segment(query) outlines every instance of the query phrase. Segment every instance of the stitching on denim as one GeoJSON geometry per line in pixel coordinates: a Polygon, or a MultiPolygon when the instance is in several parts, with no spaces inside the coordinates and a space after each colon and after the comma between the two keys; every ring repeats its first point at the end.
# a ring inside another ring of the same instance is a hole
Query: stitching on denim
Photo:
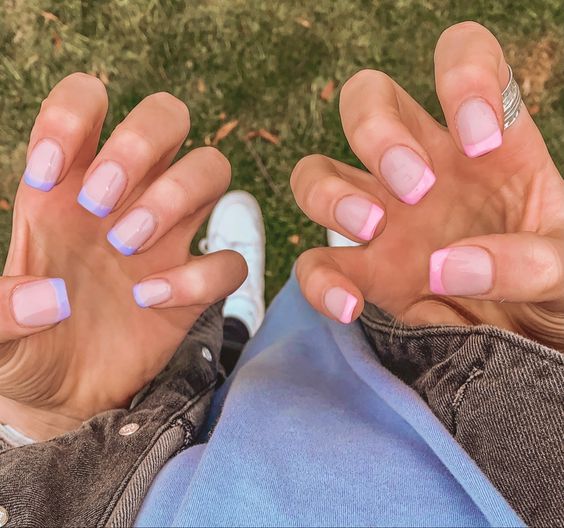
{"type": "Polygon", "coordinates": [[[105,526],[115,507],[130,481],[140,464],[144,459],[163,433],[170,428],[170,422],[175,420],[185,414],[205,396],[209,391],[214,389],[215,381],[214,381],[189,400],[180,410],[167,417],[164,424],[160,426],[153,436],[143,452],[139,456],[137,460],[133,463],[128,475],[122,481],[99,520],[98,526],[105,526]]]}
{"type": "Polygon", "coordinates": [[[526,349],[526,352],[535,354],[539,358],[547,361],[559,367],[564,368],[564,354],[538,343],[518,335],[512,336],[507,336],[503,334],[504,330],[485,325],[481,326],[464,327],[458,326],[428,326],[412,328],[406,327],[398,331],[388,323],[373,320],[364,315],[361,318],[363,324],[373,330],[390,335],[390,343],[395,335],[402,343],[404,337],[411,340],[415,339],[441,337],[449,336],[454,337],[466,337],[478,335],[497,340],[509,345],[526,349]]]}
{"type": "Polygon", "coordinates": [[[171,424],[170,428],[177,426],[181,426],[184,432],[184,439],[182,444],[175,454],[176,455],[189,448],[191,444],[195,438],[195,428],[192,422],[183,415],[178,418],[171,424]]]}
{"type": "Polygon", "coordinates": [[[473,367],[464,383],[460,386],[456,392],[452,402],[452,406],[454,429],[454,434],[456,434],[458,423],[458,412],[466,394],[468,388],[471,383],[482,376],[484,373],[484,364],[480,364],[473,367]]]}

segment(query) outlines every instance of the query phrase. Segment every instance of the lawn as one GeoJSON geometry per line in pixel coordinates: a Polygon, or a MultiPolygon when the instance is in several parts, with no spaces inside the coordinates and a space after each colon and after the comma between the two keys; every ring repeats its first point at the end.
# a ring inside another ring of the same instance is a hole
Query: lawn
{"type": "Polygon", "coordinates": [[[298,158],[316,151],[356,164],[341,131],[338,114],[338,88],[353,72],[366,67],[384,70],[412,93],[435,117],[442,116],[433,88],[433,48],[439,33],[454,22],[470,19],[484,23],[499,37],[526,93],[526,97],[559,168],[564,166],[564,62],[564,4],[557,0],[454,1],[272,0],[202,0],[198,1],[146,0],[68,0],[62,1],[2,0],[0,7],[0,203],[0,253],[4,259],[10,238],[11,202],[23,168],[27,138],[40,103],[52,85],[68,73],[79,70],[97,74],[108,86],[110,109],[103,134],[104,139],[133,106],[152,91],[168,90],[190,105],[193,129],[183,151],[212,141],[221,127],[236,120],[237,126],[217,144],[233,165],[233,187],[251,191],[263,206],[267,236],[267,295],[271,299],[287,276],[296,256],[308,247],[324,244],[324,231],[306,219],[294,205],[288,183],[289,175],[298,158]],[[274,135],[278,143],[248,134],[262,129],[274,135]],[[326,87],[332,80],[336,87],[332,95],[326,87]]]}

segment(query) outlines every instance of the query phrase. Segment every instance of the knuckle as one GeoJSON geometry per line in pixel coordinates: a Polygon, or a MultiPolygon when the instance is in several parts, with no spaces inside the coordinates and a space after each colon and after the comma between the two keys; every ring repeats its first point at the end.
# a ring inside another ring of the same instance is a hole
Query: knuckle
{"type": "Polygon", "coordinates": [[[221,176],[227,181],[227,185],[229,185],[231,178],[231,165],[227,157],[217,148],[210,146],[205,146],[203,147],[199,147],[192,152],[202,156],[203,156],[206,161],[206,165],[211,165],[213,169],[214,174],[221,176]]]}
{"type": "Polygon", "coordinates": [[[376,86],[389,85],[393,82],[390,76],[379,70],[367,69],[363,69],[357,72],[346,81],[341,90],[341,101],[342,101],[355,91],[361,86],[368,84],[376,86]]]}
{"type": "Polygon", "coordinates": [[[146,99],[154,102],[158,105],[172,110],[175,114],[179,114],[183,119],[188,120],[189,118],[189,110],[187,105],[181,100],[177,97],[168,92],[161,91],[163,92],[157,92],[150,95],[146,99]]]}
{"type": "Polygon", "coordinates": [[[445,29],[441,34],[439,38],[439,42],[444,39],[451,38],[451,37],[458,38],[459,35],[470,31],[487,31],[485,27],[478,23],[474,21],[463,21],[452,25],[445,29]]]}
{"type": "Polygon", "coordinates": [[[473,62],[467,61],[467,62],[456,65],[444,73],[437,81],[437,87],[439,92],[447,93],[459,90],[460,86],[464,86],[466,90],[479,89],[491,76],[491,70],[484,64],[477,61],[473,62]]]}
{"type": "Polygon", "coordinates": [[[303,180],[303,175],[304,171],[308,172],[313,168],[321,165],[325,161],[326,157],[320,154],[310,154],[299,160],[292,171],[290,178],[290,186],[295,196],[297,197],[303,180]]]}
{"type": "Polygon", "coordinates": [[[61,82],[65,82],[70,81],[70,82],[87,86],[90,96],[98,97],[107,107],[108,97],[106,87],[102,81],[97,76],[82,72],[74,72],[63,79],[61,82]]]}
{"type": "Polygon", "coordinates": [[[60,135],[77,137],[85,139],[91,130],[91,126],[88,125],[83,117],[67,108],[57,105],[50,104],[49,100],[45,99],[41,105],[41,110],[35,123],[39,124],[49,130],[57,130],[60,135]]]}
{"type": "Polygon", "coordinates": [[[138,161],[143,165],[148,166],[152,166],[158,162],[162,155],[154,144],[147,136],[132,128],[128,128],[125,122],[116,127],[110,140],[113,147],[127,159],[132,159],[138,161]]]}

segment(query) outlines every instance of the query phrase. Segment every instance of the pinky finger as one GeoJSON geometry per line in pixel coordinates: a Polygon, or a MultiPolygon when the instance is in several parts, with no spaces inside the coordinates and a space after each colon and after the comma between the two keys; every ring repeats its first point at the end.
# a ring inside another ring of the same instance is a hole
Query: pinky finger
{"type": "Polygon", "coordinates": [[[224,298],[233,292],[242,284],[247,274],[247,266],[242,256],[232,251],[221,251],[201,257],[194,258],[185,264],[145,278],[133,287],[133,295],[136,302],[141,308],[161,308],[203,306],[210,305],[224,298]]]}
{"type": "MultiPolygon", "coordinates": [[[[317,248],[305,252],[299,257],[296,267],[296,273],[302,292],[307,300],[316,310],[330,318],[345,324],[350,323],[358,317],[362,311],[364,303],[362,293],[345,275],[331,255],[329,248],[317,248]]],[[[344,251],[349,250],[354,251],[358,248],[340,248],[344,251]]]]}

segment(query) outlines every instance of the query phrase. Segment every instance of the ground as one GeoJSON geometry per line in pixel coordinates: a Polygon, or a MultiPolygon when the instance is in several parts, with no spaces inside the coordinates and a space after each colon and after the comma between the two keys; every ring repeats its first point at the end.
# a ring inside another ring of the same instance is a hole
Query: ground
{"type": "Polygon", "coordinates": [[[267,236],[267,295],[270,300],[286,279],[296,256],[306,249],[324,243],[324,230],[308,221],[294,205],[288,183],[292,168],[302,156],[316,151],[358,165],[342,134],[338,114],[338,90],[346,79],[361,68],[375,68],[389,73],[438,119],[443,119],[433,88],[433,49],[441,30],[458,21],[477,20],[491,29],[501,41],[523,87],[526,99],[559,167],[564,167],[564,62],[564,1],[555,0],[457,1],[279,0],[190,0],[68,0],[62,1],[2,0],[0,10],[0,255],[4,259],[10,238],[11,203],[23,169],[27,137],[40,104],[51,86],[68,73],[79,70],[93,73],[105,81],[110,97],[110,109],[103,134],[104,139],[131,108],[148,93],[167,89],[190,105],[193,129],[183,151],[219,140],[218,147],[230,158],[233,169],[233,187],[251,191],[263,206],[267,236]],[[262,137],[251,133],[263,129],[262,137]]]}

